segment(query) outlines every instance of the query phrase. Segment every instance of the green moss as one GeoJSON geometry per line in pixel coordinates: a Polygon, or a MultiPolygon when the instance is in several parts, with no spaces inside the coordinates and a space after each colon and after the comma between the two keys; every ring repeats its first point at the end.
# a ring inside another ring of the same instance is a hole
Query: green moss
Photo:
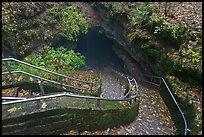
{"type": "MultiPolygon", "coordinates": [[[[38,106],[32,102],[29,102],[22,104],[21,108],[18,112],[18,118],[14,116],[5,118],[5,114],[3,114],[3,127],[2,125],[3,133],[7,132],[11,134],[17,133],[22,134],[44,134],[53,131],[52,135],[53,134],[59,134],[65,132],[69,130],[76,130],[80,131],[89,130],[87,131],[104,130],[110,128],[117,127],[121,125],[127,124],[134,120],[138,114],[139,104],[137,103],[133,104],[128,107],[124,108],[116,108],[113,106],[107,109],[99,109],[95,107],[89,105],[85,105],[81,98],[76,100],[75,98],[64,97],[57,101],[54,99],[46,102],[48,106],[44,110],[36,109],[38,106]],[[19,115],[21,112],[24,113],[24,117],[19,115]],[[32,113],[28,112],[28,108],[32,110],[32,113]],[[83,106],[82,108],[78,107],[79,105],[83,106]],[[72,103],[76,101],[78,103],[72,103]],[[20,122],[22,124],[17,124],[20,122]],[[52,103],[53,109],[51,106],[52,103]],[[33,123],[33,126],[30,124],[33,123]],[[40,113],[37,112],[40,111],[40,113]]],[[[14,106],[6,106],[7,108],[3,107],[3,110],[9,109],[9,108],[14,106]]],[[[94,104],[90,99],[87,103],[94,104]]],[[[108,104],[108,102],[105,103],[108,104]]]]}
{"type": "Polygon", "coordinates": [[[96,124],[100,125],[101,126],[112,125],[112,123],[114,123],[112,116],[113,115],[109,112],[106,113],[100,116],[96,122],[96,124]]]}

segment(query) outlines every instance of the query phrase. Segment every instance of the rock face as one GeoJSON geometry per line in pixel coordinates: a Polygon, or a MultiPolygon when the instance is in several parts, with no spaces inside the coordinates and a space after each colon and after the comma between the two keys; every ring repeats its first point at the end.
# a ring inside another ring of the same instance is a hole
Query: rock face
{"type": "Polygon", "coordinates": [[[101,6],[94,7],[95,13],[97,17],[98,20],[99,18],[100,25],[99,23],[100,29],[100,31],[104,33],[109,39],[113,40],[113,44],[112,47],[118,57],[124,61],[125,68],[133,75],[137,75],[138,71],[140,74],[141,72],[146,73],[148,72],[148,67],[149,69],[151,65],[149,63],[148,59],[137,47],[130,44],[127,39],[125,35],[125,32],[124,25],[126,21],[126,19],[118,19],[121,21],[119,22],[113,19],[112,18],[108,12],[110,12],[109,11],[100,5],[101,6]]]}
{"type": "MultiPolygon", "coordinates": [[[[99,31],[105,34],[107,38],[111,39],[113,42],[112,46],[118,57],[124,61],[125,67],[132,75],[136,75],[138,72],[147,73],[155,73],[158,67],[157,62],[151,62],[145,53],[139,49],[138,43],[130,44],[127,39],[126,33],[126,26],[128,19],[124,16],[120,16],[113,18],[110,14],[110,10],[109,10],[101,4],[96,4],[81,2],[72,2],[71,5],[80,9],[84,15],[88,22],[91,27],[99,26],[99,31]]],[[[65,45],[69,48],[75,48],[77,43],[71,43],[63,40],[63,38],[59,37],[59,26],[54,23],[43,23],[45,27],[42,29],[36,28],[35,31],[39,33],[35,33],[28,31],[32,37],[27,37],[28,34],[26,33],[26,39],[24,40],[25,46],[21,47],[26,49],[25,56],[42,47],[48,45],[52,44],[53,46],[61,44],[65,45]],[[36,35],[40,33],[40,36],[36,35]]],[[[184,16],[188,17],[188,20],[193,20],[196,25],[196,29],[200,29],[202,22],[202,14],[199,14],[202,8],[201,3],[195,3],[191,2],[185,3],[165,3],[167,2],[155,3],[151,3],[157,8],[159,12],[164,12],[166,6],[166,11],[169,14],[173,14],[178,17],[179,22],[185,21],[184,16]],[[193,13],[188,16],[187,15],[186,9],[190,10],[193,9],[193,13]],[[180,10],[176,10],[176,7],[179,7],[180,10]]],[[[34,4],[30,3],[31,7],[34,5],[38,12],[36,12],[36,16],[33,15],[35,11],[29,10],[30,8],[26,9],[25,16],[31,16],[33,18],[43,17],[49,13],[53,4],[57,7],[57,10],[59,10],[63,7],[65,3],[57,3],[59,4],[52,3],[38,3],[34,4]],[[45,12],[45,14],[39,14],[45,12]]],[[[26,28],[28,23],[27,22],[24,25],[26,28]]],[[[15,5],[19,6],[18,4],[15,5]]]]}
{"type": "MultiPolygon", "coordinates": [[[[125,25],[126,25],[128,20],[127,17],[120,15],[122,16],[111,16],[110,12],[111,11],[102,4],[88,4],[79,3],[75,4],[72,4],[78,7],[81,7],[82,11],[89,21],[90,23],[90,27],[94,26],[98,26],[100,27],[100,31],[104,33],[109,39],[113,40],[113,44],[112,46],[118,57],[122,59],[124,61],[125,67],[131,74],[135,76],[139,73],[153,73],[157,75],[158,75],[161,68],[160,69],[159,63],[160,63],[159,59],[154,62],[153,63],[149,57],[148,57],[146,53],[142,52],[140,48],[139,47],[139,43],[129,43],[126,34],[127,29],[125,25]]],[[[187,3],[176,3],[170,2],[166,5],[165,1],[164,3],[151,3],[158,12],[163,13],[167,6],[166,11],[168,15],[174,15],[174,18],[172,19],[172,23],[177,23],[181,24],[181,25],[185,23],[191,27],[192,28],[199,30],[201,27],[202,21],[201,16],[202,18],[202,14],[199,14],[199,12],[202,8],[201,3],[185,2],[187,3]],[[192,9],[193,13],[187,16],[186,8],[187,10],[188,8],[192,9]],[[189,24],[189,20],[193,20],[191,24],[189,24]],[[195,26],[190,26],[195,23],[195,26]],[[180,6],[179,10],[176,8],[180,6]],[[188,18],[184,18],[185,15],[188,18]]],[[[160,48],[167,48],[168,43],[165,40],[165,43],[160,43],[160,48]]],[[[159,42],[156,40],[151,40],[154,42],[159,42]]],[[[158,50],[159,55],[161,51],[162,50],[158,50]]],[[[175,47],[170,47],[171,49],[175,47]]]]}

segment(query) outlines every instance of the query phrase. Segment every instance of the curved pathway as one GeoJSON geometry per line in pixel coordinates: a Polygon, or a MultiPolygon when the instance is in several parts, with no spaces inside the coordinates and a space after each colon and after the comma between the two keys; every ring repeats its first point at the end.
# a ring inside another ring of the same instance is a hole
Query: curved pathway
{"type": "MultiPolygon", "coordinates": [[[[66,133],[65,134],[92,135],[176,135],[178,134],[174,125],[171,118],[170,113],[168,109],[160,95],[158,90],[144,84],[139,83],[139,89],[141,97],[141,101],[139,107],[139,113],[136,117],[134,121],[128,125],[117,127],[112,128],[108,128],[107,130],[102,131],[98,131],[92,132],[88,131],[78,132],[73,130],[66,133]]],[[[123,90],[121,94],[121,87],[123,87],[124,89],[125,81],[120,78],[117,78],[115,74],[111,71],[111,68],[104,68],[102,72],[102,97],[113,98],[120,98],[124,92],[123,90]],[[112,91],[114,92],[109,92],[112,91]]]]}
{"type": "Polygon", "coordinates": [[[164,102],[159,93],[157,90],[148,88],[149,87],[141,86],[140,84],[139,91],[140,89],[141,100],[139,108],[139,113],[135,120],[129,125],[127,125],[123,127],[121,126],[120,128],[112,130],[112,133],[116,133],[128,135],[173,135],[177,134],[176,129],[171,119],[171,117],[167,107],[164,102]]]}

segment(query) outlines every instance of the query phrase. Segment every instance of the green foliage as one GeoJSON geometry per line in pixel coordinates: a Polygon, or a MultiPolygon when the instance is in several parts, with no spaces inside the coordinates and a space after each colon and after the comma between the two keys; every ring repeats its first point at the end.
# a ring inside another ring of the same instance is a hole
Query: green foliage
{"type": "Polygon", "coordinates": [[[167,20],[167,16],[166,16],[163,14],[151,13],[153,14],[149,17],[150,21],[152,21],[156,23],[160,24],[164,21],[162,20],[167,20]]]}
{"type": "MultiPolygon", "coordinates": [[[[26,62],[36,66],[44,68],[48,70],[60,73],[65,75],[69,73],[69,72],[73,72],[76,69],[80,67],[85,65],[85,57],[81,55],[79,54],[81,53],[77,53],[72,50],[67,51],[64,47],[60,47],[55,50],[53,48],[47,51],[42,55],[38,53],[27,56],[24,60],[26,62]]],[[[30,67],[25,67],[24,65],[20,64],[19,64],[16,69],[18,70],[22,70],[45,78],[49,78],[49,75],[46,73],[42,71],[40,71],[30,67]]],[[[57,77],[53,78],[54,79],[57,77]]]]}
{"type": "Polygon", "coordinates": [[[173,76],[166,75],[168,76],[166,77],[168,80],[172,88],[172,89],[175,93],[175,95],[179,97],[184,99],[185,100],[187,96],[186,90],[188,89],[186,88],[189,88],[188,84],[180,81],[179,79],[173,76]]]}
{"type": "Polygon", "coordinates": [[[75,41],[77,36],[81,33],[86,33],[88,29],[88,24],[87,22],[79,10],[67,5],[67,3],[62,3],[42,2],[30,2],[32,3],[24,2],[20,3],[13,2],[9,3],[3,3],[2,8],[2,46],[3,51],[8,51],[12,49],[12,55],[14,52],[17,58],[22,58],[28,55],[39,45],[47,45],[49,46],[62,35],[67,39],[71,41],[75,41]]]}
{"type": "Polygon", "coordinates": [[[155,33],[160,33],[165,31],[166,32],[170,33],[170,37],[171,35],[174,39],[178,39],[180,35],[180,28],[177,24],[173,24],[169,22],[165,21],[164,21],[160,27],[156,26],[155,29],[154,33],[157,34],[155,33]]]}
{"type": "Polygon", "coordinates": [[[187,63],[192,65],[196,69],[201,71],[202,61],[202,48],[200,40],[195,40],[197,41],[190,41],[187,43],[182,44],[180,49],[179,52],[183,63],[187,63]]]}
{"type": "MultiPolygon", "coordinates": [[[[73,71],[81,66],[85,65],[84,58],[85,60],[85,57],[80,55],[80,53],[76,53],[72,50],[67,51],[64,47],[60,47],[56,49],[57,50],[53,49],[53,48],[44,53],[43,56],[39,55],[37,55],[38,59],[37,57],[36,64],[34,64],[40,66],[44,67],[43,66],[51,70],[59,72],[58,71],[60,70],[61,72],[68,71],[73,71]]],[[[29,59],[29,55],[26,59],[25,57],[25,60],[28,59],[28,61],[33,62],[33,59],[35,59],[35,55],[31,55],[30,60],[29,59]]]]}
{"type": "Polygon", "coordinates": [[[147,32],[143,29],[142,30],[141,26],[143,22],[148,20],[150,13],[151,15],[152,9],[152,8],[149,3],[138,3],[138,7],[141,7],[138,9],[134,8],[136,7],[131,7],[131,8],[128,14],[130,20],[127,26],[128,32],[127,37],[130,42],[132,42],[132,41],[137,39],[146,41],[150,39],[150,37],[147,32]]]}
{"type": "Polygon", "coordinates": [[[150,4],[148,2],[146,3],[136,3],[139,4],[135,7],[131,7],[131,8],[128,14],[130,20],[129,24],[130,22],[130,26],[135,27],[141,27],[139,26],[143,25],[143,23],[147,22],[148,19],[152,12],[152,8],[150,4]],[[139,8],[136,8],[137,7],[139,8]]]}
{"type": "Polygon", "coordinates": [[[152,11],[152,7],[148,4],[150,3],[147,2],[143,3],[142,2],[141,8],[140,6],[139,10],[133,9],[132,11],[133,13],[132,14],[137,17],[141,19],[143,21],[147,20],[149,16],[149,13],[150,15],[152,11]]]}
{"type": "Polygon", "coordinates": [[[146,32],[141,29],[137,27],[137,28],[134,29],[134,31],[130,31],[127,36],[128,40],[131,42],[136,39],[145,40],[151,39],[150,38],[146,32]]]}
{"type": "Polygon", "coordinates": [[[172,23],[169,21],[167,16],[163,14],[159,14],[153,13],[151,17],[150,15],[150,20],[154,22],[156,24],[154,32],[156,34],[162,34],[166,33],[169,34],[165,37],[169,37],[169,36],[176,40],[182,37],[179,36],[181,36],[180,25],[172,23]]]}
{"type": "Polygon", "coordinates": [[[189,83],[189,84],[192,83],[196,84],[201,85],[202,75],[202,70],[198,69],[197,70],[195,66],[191,65],[193,64],[183,62],[183,58],[180,57],[177,52],[176,52],[172,54],[168,53],[166,57],[163,57],[162,62],[162,66],[165,71],[166,74],[175,75],[175,74],[178,75],[179,73],[179,77],[183,77],[185,80],[185,81],[189,83]]]}
{"type": "Polygon", "coordinates": [[[201,37],[198,35],[196,36],[195,34],[199,33],[195,31],[190,29],[186,24],[182,25],[177,23],[172,23],[172,21],[170,21],[170,17],[169,17],[164,14],[153,13],[150,17],[149,16],[150,21],[154,22],[154,34],[160,34],[160,36],[164,38],[164,37],[168,39],[173,42],[175,42],[179,47],[180,45],[181,44],[187,42],[190,40],[195,40],[197,37],[201,37]]]}
{"type": "Polygon", "coordinates": [[[150,45],[145,43],[143,44],[142,44],[140,48],[142,49],[146,49],[150,48],[150,45]]]}
{"type": "MultiPolygon", "coordinates": [[[[8,62],[4,61],[2,63],[2,72],[7,72],[8,70],[6,66],[6,64],[9,66],[15,66],[15,63],[14,62],[6,61],[8,62]]],[[[12,72],[13,68],[13,67],[10,68],[12,72]]]]}
{"type": "Polygon", "coordinates": [[[187,27],[185,25],[181,26],[177,24],[170,23],[169,18],[163,14],[158,15],[160,14],[153,13],[149,20],[153,21],[155,24],[155,28],[154,33],[159,33],[160,35],[159,36],[163,37],[173,42],[173,40],[178,47],[179,51],[174,51],[167,54],[167,58],[169,59],[165,59],[164,64],[163,66],[169,75],[170,74],[177,72],[181,73],[185,75],[189,74],[187,75],[194,79],[201,80],[202,66],[202,54],[201,56],[202,50],[202,44],[200,34],[195,31],[191,30],[187,27]]]}
{"type": "Polygon", "coordinates": [[[197,95],[196,94],[197,91],[195,90],[201,90],[200,88],[196,87],[190,87],[188,83],[183,82],[178,78],[174,76],[167,75],[166,77],[171,89],[175,94],[178,98],[181,103],[180,103],[183,108],[184,112],[186,115],[187,120],[189,128],[194,132],[195,131],[197,132],[201,130],[202,126],[202,109],[200,103],[202,103],[201,101],[201,97],[197,95]],[[190,113],[189,110],[189,109],[191,109],[190,113]]]}
{"type": "MultiPolygon", "coordinates": [[[[11,55],[15,55],[16,58],[21,58],[24,54],[25,53],[29,53],[26,51],[31,51],[33,47],[34,47],[40,43],[46,42],[46,39],[52,37],[52,34],[50,34],[48,27],[50,24],[48,23],[54,19],[50,18],[48,22],[45,20],[45,16],[49,16],[49,13],[52,12],[48,7],[49,3],[24,2],[20,3],[16,2],[12,2],[8,3],[4,3],[1,8],[5,10],[5,11],[10,10],[14,11],[15,14],[11,14],[13,15],[8,17],[15,21],[9,21],[7,26],[11,26],[15,25],[15,31],[7,31],[5,27],[2,32],[2,50],[8,52],[6,51],[11,51],[11,55]],[[47,25],[46,29],[44,26],[46,26],[47,25]]],[[[2,19],[7,18],[7,14],[3,13],[2,14],[2,19]]],[[[52,32],[56,34],[56,29],[52,26],[52,32]]]]}
{"type": "Polygon", "coordinates": [[[79,32],[86,33],[87,33],[88,29],[88,24],[84,17],[83,18],[82,14],[78,11],[74,7],[69,6],[65,7],[62,11],[62,17],[61,21],[63,30],[62,31],[60,34],[68,40],[72,41],[76,41],[76,37],[81,33],[79,32]]]}
{"type": "Polygon", "coordinates": [[[94,2],[93,1],[92,6],[95,6],[102,5],[108,9],[109,9],[110,13],[110,15],[113,17],[117,17],[115,16],[125,14],[130,11],[129,4],[130,3],[129,1],[127,5],[127,2],[94,2]]]}

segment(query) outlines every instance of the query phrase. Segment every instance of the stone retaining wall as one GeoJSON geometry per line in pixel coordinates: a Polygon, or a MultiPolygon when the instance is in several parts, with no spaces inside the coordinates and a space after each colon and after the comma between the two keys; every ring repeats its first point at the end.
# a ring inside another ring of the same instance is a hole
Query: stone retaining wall
{"type": "Polygon", "coordinates": [[[5,135],[20,134],[24,135],[28,135],[53,134],[61,134],[66,132],[70,130],[76,130],[80,131],[87,130],[91,131],[100,130],[104,130],[111,127],[116,127],[122,125],[127,124],[134,120],[138,113],[138,105],[135,105],[128,109],[122,109],[102,110],[80,109],[71,108],[63,109],[56,109],[43,112],[37,113],[32,114],[19,117],[12,118],[6,119],[2,119],[2,134],[5,135]]]}
{"type": "Polygon", "coordinates": [[[87,130],[91,131],[100,130],[104,130],[108,128],[115,127],[122,125],[127,124],[131,122],[135,119],[138,114],[139,106],[139,102],[135,102],[131,104],[128,104],[129,101],[124,101],[122,105],[119,101],[110,101],[102,100],[98,101],[94,99],[77,98],[62,96],[63,97],[58,97],[33,101],[4,105],[2,107],[2,134],[4,135],[21,134],[25,135],[40,134],[60,134],[70,130],[76,130],[80,131],[87,130]]]}

